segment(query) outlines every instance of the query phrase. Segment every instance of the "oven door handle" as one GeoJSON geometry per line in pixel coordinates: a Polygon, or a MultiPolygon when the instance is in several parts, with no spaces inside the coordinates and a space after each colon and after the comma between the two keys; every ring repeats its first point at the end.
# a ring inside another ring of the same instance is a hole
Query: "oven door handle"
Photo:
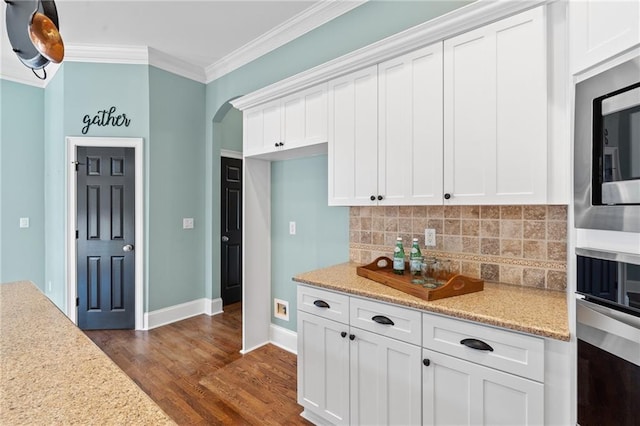
{"type": "Polygon", "coordinates": [[[576,300],[577,338],[618,356],[640,366],[640,318],[626,314],[582,300],[576,300]]]}

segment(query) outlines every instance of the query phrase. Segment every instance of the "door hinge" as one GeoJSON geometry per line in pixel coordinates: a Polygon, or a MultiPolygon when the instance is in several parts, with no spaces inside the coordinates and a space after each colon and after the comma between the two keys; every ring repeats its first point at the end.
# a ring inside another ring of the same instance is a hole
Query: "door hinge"
{"type": "Polygon", "coordinates": [[[76,300],[76,307],[80,306],[79,305],[79,297],[77,297],[76,300]]]}

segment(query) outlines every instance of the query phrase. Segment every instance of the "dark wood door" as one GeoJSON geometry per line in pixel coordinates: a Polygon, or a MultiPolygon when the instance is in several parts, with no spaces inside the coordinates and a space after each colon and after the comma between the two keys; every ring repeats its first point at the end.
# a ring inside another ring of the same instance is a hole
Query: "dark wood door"
{"type": "Polygon", "coordinates": [[[133,329],[135,325],[135,197],[135,153],[133,148],[77,147],[78,164],[77,171],[77,262],[78,326],[82,329],[133,329]]]}
{"type": "Polygon", "coordinates": [[[221,162],[221,295],[224,305],[241,301],[242,297],[242,160],[222,157],[221,162]]]}

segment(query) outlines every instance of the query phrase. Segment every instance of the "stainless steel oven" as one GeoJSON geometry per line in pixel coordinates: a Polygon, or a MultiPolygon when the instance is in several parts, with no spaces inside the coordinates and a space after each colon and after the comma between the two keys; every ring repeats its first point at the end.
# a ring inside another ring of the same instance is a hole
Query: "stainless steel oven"
{"type": "Polygon", "coordinates": [[[640,425],[640,416],[638,406],[640,402],[640,255],[577,249],[577,289],[579,296],[576,307],[578,348],[577,382],[578,404],[578,424],[582,426],[595,425],[640,425]]]}
{"type": "Polygon", "coordinates": [[[575,222],[577,227],[632,232],[640,232],[640,57],[636,57],[577,84],[575,96],[574,171],[575,222]]]}

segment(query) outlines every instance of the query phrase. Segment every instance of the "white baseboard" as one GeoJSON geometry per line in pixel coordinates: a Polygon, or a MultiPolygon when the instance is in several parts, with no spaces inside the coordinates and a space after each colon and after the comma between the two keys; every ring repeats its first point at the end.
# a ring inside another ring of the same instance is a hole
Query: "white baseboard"
{"type": "Polygon", "coordinates": [[[210,316],[216,315],[222,313],[223,313],[223,301],[220,297],[215,299],[204,299],[205,303],[205,313],[210,316]]]}
{"type": "Polygon", "coordinates": [[[274,324],[270,324],[269,336],[270,338],[270,343],[283,349],[287,351],[297,355],[297,333],[283,327],[274,324]]]}
{"type": "Polygon", "coordinates": [[[148,330],[192,317],[197,315],[204,314],[211,316],[217,314],[222,313],[222,298],[212,299],[202,298],[188,302],[149,312],[144,314],[144,329],[148,330]]]}

